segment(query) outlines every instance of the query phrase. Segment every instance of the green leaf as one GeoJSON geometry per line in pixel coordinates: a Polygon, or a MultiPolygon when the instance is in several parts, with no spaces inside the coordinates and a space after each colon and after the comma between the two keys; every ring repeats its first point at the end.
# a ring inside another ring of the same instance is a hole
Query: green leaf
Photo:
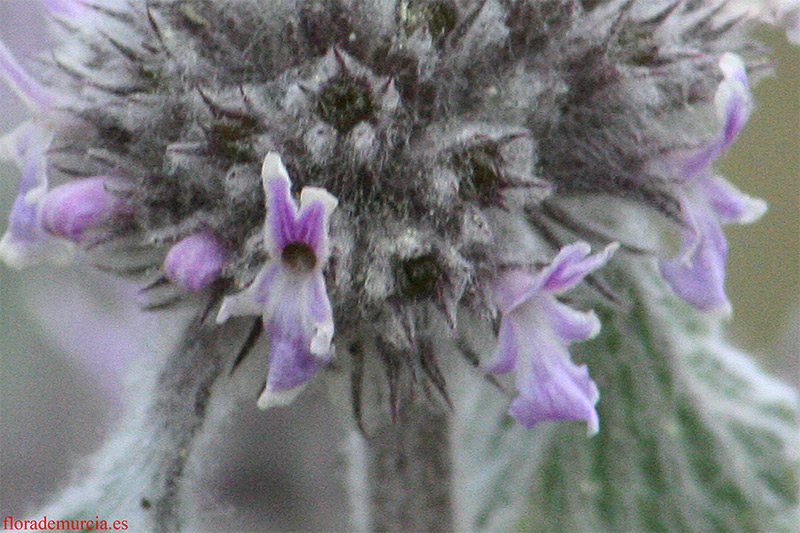
{"type": "MultiPolygon", "coordinates": [[[[523,530],[540,532],[745,531],[797,531],[800,527],[798,516],[798,473],[800,469],[800,435],[798,431],[798,396],[791,388],[763,373],[748,356],[730,347],[723,338],[720,318],[697,312],[676,298],[664,284],[651,260],[617,258],[615,287],[627,287],[628,306],[621,310],[606,303],[595,306],[604,326],[598,338],[572,347],[576,359],[585,361],[600,390],[600,433],[587,439],[585,424],[576,422],[547,423],[525,431],[506,414],[513,390],[505,395],[481,379],[479,372],[465,373],[451,390],[456,390],[452,440],[458,529],[477,531],[523,530]]],[[[481,352],[491,353],[491,335],[484,331],[481,352]]]]}
{"type": "Polygon", "coordinates": [[[601,421],[600,434],[586,440],[583,428],[559,423],[534,475],[529,512],[520,525],[527,531],[796,531],[800,524],[798,517],[798,397],[792,389],[763,373],[748,356],[730,347],[723,338],[718,318],[694,311],[670,294],[651,264],[631,261],[619,273],[620,285],[630,287],[631,308],[623,311],[607,308],[598,310],[604,326],[600,337],[577,347],[574,355],[585,360],[602,393],[598,408],[601,421]]]}

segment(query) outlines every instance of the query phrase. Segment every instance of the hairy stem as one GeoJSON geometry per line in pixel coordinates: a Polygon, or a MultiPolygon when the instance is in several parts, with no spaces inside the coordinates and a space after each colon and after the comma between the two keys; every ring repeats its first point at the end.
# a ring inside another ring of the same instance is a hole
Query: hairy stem
{"type": "Polygon", "coordinates": [[[178,513],[180,484],[194,438],[204,421],[211,389],[223,366],[223,358],[218,350],[214,350],[215,327],[204,326],[196,320],[190,324],[184,339],[168,360],[157,380],[155,391],[156,395],[151,410],[154,426],[154,437],[164,443],[154,448],[167,451],[158,460],[162,467],[156,470],[150,493],[142,496],[152,501],[157,529],[161,531],[178,531],[181,527],[178,513]]]}
{"type": "Polygon", "coordinates": [[[224,365],[226,351],[215,349],[219,328],[204,325],[199,317],[189,323],[182,341],[157,370],[142,369],[135,386],[134,405],[103,447],[87,460],[90,470],[86,476],[64,491],[43,513],[60,519],[93,517],[97,515],[126,516],[132,529],[139,531],[177,531],[181,529],[180,508],[180,494],[186,462],[192,451],[193,442],[203,424],[212,387],[224,365]]]}
{"type": "Polygon", "coordinates": [[[395,422],[390,419],[376,431],[366,436],[360,433],[354,435],[350,448],[351,460],[351,484],[353,488],[354,520],[357,529],[375,531],[449,531],[453,529],[452,466],[449,438],[449,414],[422,400],[401,410],[395,422]]]}

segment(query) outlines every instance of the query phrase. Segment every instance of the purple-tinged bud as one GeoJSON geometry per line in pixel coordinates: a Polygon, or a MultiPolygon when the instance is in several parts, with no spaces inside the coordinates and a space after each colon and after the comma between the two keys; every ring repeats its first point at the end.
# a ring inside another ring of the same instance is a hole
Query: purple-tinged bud
{"type": "Polygon", "coordinates": [[[227,261],[227,252],[216,237],[209,232],[201,232],[186,237],[173,246],[168,253],[164,263],[164,270],[167,278],[185,290],[195,292],[205,289],[219,277],[227,261]]]}
{"type": "Polygon", "coordinates": [[[101,176],[76,180],[57,187],[46,194],[42,201],[41,212],[41,223],[44,229],[48,232],[75,242],[81,242],[86,240],[86,232],[102,224],[115,215],[125,212],[127,208],[125,201],[107,190],[106,184],[109,178],[101,176]]]}

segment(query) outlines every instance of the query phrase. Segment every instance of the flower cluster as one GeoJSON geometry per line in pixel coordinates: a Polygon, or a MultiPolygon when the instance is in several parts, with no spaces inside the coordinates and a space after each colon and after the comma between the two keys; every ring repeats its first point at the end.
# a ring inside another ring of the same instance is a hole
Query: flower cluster
{"type": "Polygon", "coordinates": [[[597,301],[614,293],[598,276],[624,236],[594,231],[589,215],[568,216],[560,202],[585,195],[607,197],[616,210],[631,201],[680,224],[685,235],[676,258],[661,261],[662,276],[681,298],[703,310],[727,309],[724,282],[726,247],[720,224],[755,220],[765,205],[743,195],[709,169],[745,125],[751,105],[744,61],[732,53],[744,31],[710,3],[516,0],[242,1],[45,0],[43,4],[65,35],[34,78],[0,42],[0,74],[32,112],[33,119],[0,140],[0,155],[21,166],[20,188],[0,250],[0,257],[11,266],[68,258],[80,249],[91,262],[97,250],[110,250],[118,262],[104,268],[141,276],[147,293],[166,286],[176,295],[199,293],[217,313],[217,322],[253,314],[269,342],[269,368],[258,406],[284,405],[335,358],[345,359],[367,346],[384,365],[393,398],[397,395],[402,371],[429,379],[443,392],[445,380],[431,338],[445,334],[457,343],[465,334],[457,318],[463,312],[500,325],[494,364],[481,366],[491,373],[515,372],[517,392],[509,412],[525,427],[546,420],[579,419],[596,432],[598,391],[586,367],[571,362],[568,345],[595,336],[600,326],[595,314],[574,309],[559,299],[562,291],[576,287],[597,301]],[[709,108],[714,100],[723,124],[712,140],[664,126],[698,119],[686,110],[709,108]],[[143,266],[125,263],[131,246],[152,252],[143,266]],[[349,340],[334,345],[334,324],[349,340]],[[603,249],[592,256],[587,240],[603,249]]]}

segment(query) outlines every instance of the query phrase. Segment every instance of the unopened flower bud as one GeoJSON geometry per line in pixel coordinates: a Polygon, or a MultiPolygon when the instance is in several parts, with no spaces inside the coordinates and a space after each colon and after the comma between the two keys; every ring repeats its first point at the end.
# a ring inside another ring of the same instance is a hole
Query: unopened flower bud
{"type": "Polygon", "coordinates": [[[44,229],[48,232],[75,242],[83,242],[87,240],[88,232],[106,222],[113,216],[125,210],[125,201],[108,191],[106,186],[108,178],[103,176],[76,180],[60,186],[47,193],[42,201],[41,214],[41,222],[44,229]]]}
{"type": "Polygon", "coordinates": [[[207,231],[188,236],[180,241],[171,248],[164,262],[164,269],[166,277],[186,291],[196,292],[206,288],[218,278],[227,260],[227,253],[217,238],[207,231]]]}

